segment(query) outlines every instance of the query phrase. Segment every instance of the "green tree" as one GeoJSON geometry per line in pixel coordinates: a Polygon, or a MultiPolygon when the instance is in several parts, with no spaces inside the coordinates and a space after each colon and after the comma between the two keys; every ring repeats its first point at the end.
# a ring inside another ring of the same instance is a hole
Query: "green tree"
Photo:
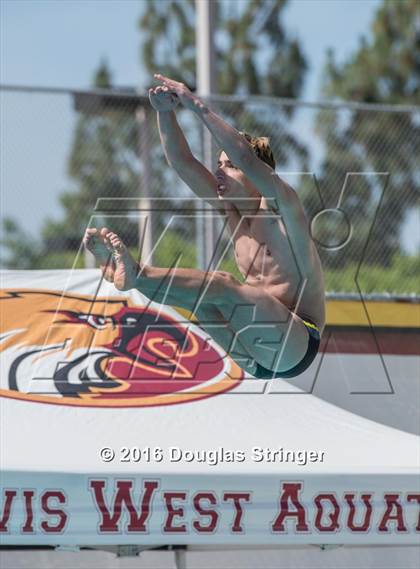
{"type": "MultiPolygon", "coordinates": [[[[216,2],[215,7],[215,27],[216,75],[217,93],[223,95],[257,95],[298,98],[302,90],[307,64],[298,40],[289,36],[284,26],[283,15],[287,0],[248,0],[241,2],[216,2]]],[[[143,40],[141,48],[144,66],[151,80],[155,71],[186,83],[192,91],[196,89],[195,56],[195,0],[172,0],[164,2],[157,0],[148,0],[139,24],[143,40]]],[[[249,130],[252,134],[269,135],[278,163],[286,164],[293,155],[302,165],[306,163],[307,151],[286,128],[294,108],[288,107],[252,111],[250,103],[218,104],[220,112],[240,130],[249,130]]]]}
{"type": "MultiPolygon", "coordinates": [[[[215,34],[218,93],[223,94],[245,93],[252,95],[262,95],[282,97],[295,97],[299,95],[307,66],[304,56],[297,40],[290,38],[285,29],[282,20],[283,12],[288,0],[247,0],[243,2],[216,2],[215,25],[215,34]],[[260,53],[264,53],[263,62],[260,53]]],[[[139,24],[143,39],[141,51],[144,65],[151,77],[156,70],[163,74],[184,82],[194,89],[196,77],[195,68],[195,0],[170,0],[163,3],[158,0],[148,0],[139,24]]]]}
{"type": "Polygon", "coordinates": [[[39,262],[41,254],[40,247],[31,238],[19,225],[14,219],[7,217],[2,220],[2,232],[0,244],[6,253],[6,257],[2,257],[1,262],[1,266],[10,269],[27,269],[36,267],[39,262]]]}
{"type": "MultiPolygon", "coordinates": [[[[418,201],[418,157],[420,149],[420,130],[418,113],[356,109],[345,111],[320,111],[317,118],[317,128],[325,146],[326,152],[319,181],[323,196],[329,207],[334,207],[347,172],[386,172],[389,176],[364,259],[369,264],[390,265],[394,256],[401,248],[399,237],[406,214],[418,201]]],[[[329,50],[322,90],[324,96],[364,103],[397,104],[418,104],[420,83],[419,69],[420,61],[420,43],[418,3],[414,0],[407,0],[399,2],[385,0],[378,9],[373,20],[369,36],[361,39],[359,47],[346,62],[337,63],[333,51],[329,50]]],[[[371,229],[371,222],[385,180],[371,175],[352,179],[347,198],[341,206],[357,226],[346,254],[328,255],[327,262],[332,266],[341,266],[357,261],[356,251],[360,253],[371,229]]],[[[306,202],[314,205],[308,190],[306,202]]]]}

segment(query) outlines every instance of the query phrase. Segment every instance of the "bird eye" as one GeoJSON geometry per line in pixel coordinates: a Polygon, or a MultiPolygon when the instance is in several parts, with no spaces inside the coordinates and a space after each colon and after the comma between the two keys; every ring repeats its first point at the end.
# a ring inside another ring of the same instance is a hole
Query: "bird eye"
{"type": "Polygon", "coordinates": [[[98,315],[80,315],[79,317],[80,319],[85,321],[88,325],[96,329],[102,329],[106,328],[108,323],[108,319],[102,316],[98,315]]]}
{"type": "Polygon", "coordinates": [[[102,329],[106,327],[107,323],[106,319],[102,316],[90,315],[87,321],[89,325],[97,329],[102,329]]]}

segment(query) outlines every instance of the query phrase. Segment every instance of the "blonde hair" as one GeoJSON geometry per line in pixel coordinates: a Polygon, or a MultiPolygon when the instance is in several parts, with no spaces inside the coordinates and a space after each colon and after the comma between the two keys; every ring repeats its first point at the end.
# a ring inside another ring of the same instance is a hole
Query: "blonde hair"
{"type": "Polygon", "coordinates": [[[275,169],[275,160],[270,146],[268,137],[254,137],[249,134],[245,132],[240,132],[251,145],[255,153],[261,160],[267,164],[272,168],[275,169]]]}

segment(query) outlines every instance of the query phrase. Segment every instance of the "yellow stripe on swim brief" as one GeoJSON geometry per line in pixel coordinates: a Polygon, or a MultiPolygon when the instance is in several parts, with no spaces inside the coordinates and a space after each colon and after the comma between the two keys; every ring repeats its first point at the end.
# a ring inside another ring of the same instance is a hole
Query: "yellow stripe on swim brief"
{"type": "Polygon", "coordinates": [[[305,324],[306,326],[311,328],[317,331],[319,335],[319,328],[315,325],[310,322],[309,322],[302,318],[302,320],[305,324]]]}

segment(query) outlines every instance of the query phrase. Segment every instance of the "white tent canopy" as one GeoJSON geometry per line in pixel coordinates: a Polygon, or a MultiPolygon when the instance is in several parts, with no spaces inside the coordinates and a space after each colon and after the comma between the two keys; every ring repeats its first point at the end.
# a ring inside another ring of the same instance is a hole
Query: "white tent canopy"
{"type": "MultiPolygon", "coordinates": [[[[213,380],[202,384],[212,395],[164,404],[123,406],[111,401],[99,407],[92,398],[83,404],[62,404],[63,396],[52,392],[48,402],[28,398],[30,387],[25,394],[21,377],[13,390],[7,379],[33,347],[17,342],[2,352],[1,444],[2,494],[0,505],[0,540],[4,545],[47,544],[99,545],[133,543],[148,545],[181,544],[352,544],[417,544],[419,517],[419,442],[416,436],[370,421],[303,392],[283,382],[281,394],[271,387],[279,381],[236,380],[232,389],[216,393],[213,380]]],[[[16,297],[28,296],[28,291],[48,291],[56,305],[63,289],[68,297],[95,295],[112,299],[122,296],[110,286],[103,284],[98,292],[98,271],[31,272],[30,283],[27,274],[11,271],[3,273],[3,288],[16,293],[8,296],[9,307],[16,297]]],[[[38,353],[24,373],[39,381],[42,358],[38,353]]],[[[21,322],[14,330],[3,330],[3,345],[22,329],[21,322]]],[[[139,306],[145,300],[138,292],[124,295],[139,306]]],[[[177,313],[169,307],[159,307],[173,318],[177,313]]],[[[63,362],[58,358],[54,365],[59,369],[63,362]]],[[[72,357],[81,356],[76,349],[72,357]]]]}

